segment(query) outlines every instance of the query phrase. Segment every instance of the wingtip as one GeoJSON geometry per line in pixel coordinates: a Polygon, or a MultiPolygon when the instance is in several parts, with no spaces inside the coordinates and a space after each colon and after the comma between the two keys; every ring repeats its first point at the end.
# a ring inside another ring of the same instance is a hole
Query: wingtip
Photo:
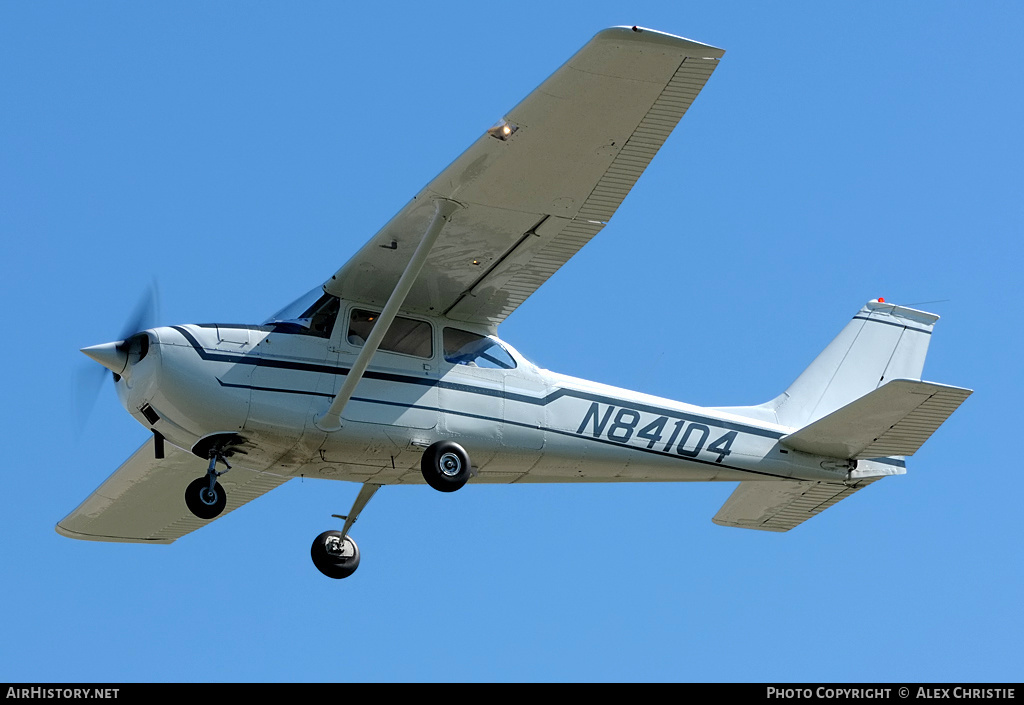
{"type": "Polygon", "coordinates": [[[82,533],[67,529],[58,522],[54,528],[57,534],[67,538],[78,540],[100,542],[125,543],[155,544],[164,545],[173,543],[175,539],[155,539],[136,537],[112,536],[82,533]]]}
{"type": "Polygon", "coordinates": [[[703,58],[720,58],[725,54],[725,49],[677,35],[637,25],[613,26],[601,31],[594,37],[622,40],[632,40],[660,44],[683,50],[689,56],[699,56],[703,58]]]}

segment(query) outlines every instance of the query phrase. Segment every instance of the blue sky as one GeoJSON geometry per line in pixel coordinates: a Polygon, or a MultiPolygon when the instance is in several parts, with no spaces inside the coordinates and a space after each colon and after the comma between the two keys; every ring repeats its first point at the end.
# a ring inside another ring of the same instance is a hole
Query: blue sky
{"type": "Polygon", "coordinates": [[[1024,621],[1016,441],[1022,385],[1017,365],[1024,201],[1023,6],[1014,2],[796,3],[421,3],[356,9],[349,3],[0,3],[0,289],[12,323],[3,352],[7,401],[0,412],[7,457],[1,519],[4,569],[0,681],[1021,681],[1024,621]],[[782,391],[868,299],[880,296],[941,314],[923,377],[977,391],[912,460],[907,475],[879,482],[786,535],[728,529],[710,523],[733,484],[471,486],[450,496],[422,487],[383,488],[353,531],[364,556],[360,571],[346,582],[327,581],[309,564],[309,543],[352,505],[357,485],[299,479],[168,547],[78,542],[59,537],[52,528],[147,438],[106,385],[83,429],[70,405],[73,379],[87,361],[77,349],[116,338],[146,286],[159,282],[162,322],[258,321],[329,276],[434,175],[599,30],[636,23],[723,47],[728,52],[697,101],[606,229],[503,324],[499,333],[532,360],[556,371],[703,405],[758,404],[782,391]]]}

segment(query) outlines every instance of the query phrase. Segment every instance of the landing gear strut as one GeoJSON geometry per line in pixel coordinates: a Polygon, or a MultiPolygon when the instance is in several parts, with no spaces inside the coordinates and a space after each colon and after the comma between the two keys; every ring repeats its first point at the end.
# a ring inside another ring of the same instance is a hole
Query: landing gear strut
{"type": "Polygon", "coordinates": [[[336,579],[346,578],[356,571],[360,561],[360,554],[357,544],[347,533],[362,510],[381,485],[364,483],[348,515],[331,515],[336,518],[343,519],[345,523],[341,531],[331,530],[323,532],[314,541],[311,548],[311,558],[317,569],[325,576],[336,579]]]}
{"type": "Polygon", "coordinates": [[[206,477],[197,478],[187,486],[185,493],[185,499],[188,509],[196,516],[202,519],[210,520],[221,514],[226,505],[226,493],[217,478],[231,468],[222,452],[213,450],[210,454],[210,462],[206,477]],[[218,460],[226,466],[227,470],[220,472],[216,472],[216,464],[218,460]]]}

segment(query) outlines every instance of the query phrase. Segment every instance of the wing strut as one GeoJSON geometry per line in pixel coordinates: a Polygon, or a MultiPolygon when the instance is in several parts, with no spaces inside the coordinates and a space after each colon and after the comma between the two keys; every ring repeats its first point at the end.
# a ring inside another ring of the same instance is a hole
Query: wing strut
{"type": "Polygon", "coordinates": [[[354,363],[337,395],[326,412],[315,420],[316,427],[329,432],[341,430],[341,413],[354,393],[356,386],[362,377],[414,283],[443,227],[460,205],[453,201],[445,199],[436,199],[434,215],[426,231],[373,327],[359,355],[354,363]]]}

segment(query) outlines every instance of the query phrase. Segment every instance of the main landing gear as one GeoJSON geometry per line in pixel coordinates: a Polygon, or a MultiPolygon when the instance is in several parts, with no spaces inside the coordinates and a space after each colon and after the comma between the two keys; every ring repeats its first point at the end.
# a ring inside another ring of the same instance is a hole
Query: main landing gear
{"type": "Polygon", "coordinates": [[[471,467],[468,455],[462,446],[451,441],[443,440],[434,443],[425,449],[421,462],[421,471],[426,483],[438,491],[447,492],[453,492],[464,486],[472,474],[471,467]]]}
{"type": "Polygon", "coordinates": [[[314,564],[321,573],[330,578],[341,579],[348,577],[357,570],[360,560],[360,553],[357,545],[351,537],[339,531],[330,530],[322,533],[314,541],[311,548],[311,557],[314,564]]]}
{"type": "Polygon", "coordinates": [[[348,515],[331,515],[336,518],[343,519],[345,523],[341,531],[330,530],[322,533],[314,540],[311,549],[311,557],[314,564],[321,573],[330,578],[343,579],[354,573],[360,563],[360,554],[357,544],[347,533],[360,513],[381,485],[377,484],[364,483],[348,515]]]}
{"type": "MultiPolygon", "coordinates": [[[[382,485],[366,483],[362,487],[348,516],[331,515],[346,521],[341,531],[331,530],[321,533],[313,542],[311,548],[311,559],[318,570],[329,578],[342,579],[352,575],[358,567],[360,560],[359,548],[348,532],[370,499],[382,485]]],[[[472,473],[468,454],[460,445],[451,441],[438,441],[425,449],[421,464],[421,471],[426,482],[435,489],[445,492],[453,492],[465,485],[472,473]]]]}

